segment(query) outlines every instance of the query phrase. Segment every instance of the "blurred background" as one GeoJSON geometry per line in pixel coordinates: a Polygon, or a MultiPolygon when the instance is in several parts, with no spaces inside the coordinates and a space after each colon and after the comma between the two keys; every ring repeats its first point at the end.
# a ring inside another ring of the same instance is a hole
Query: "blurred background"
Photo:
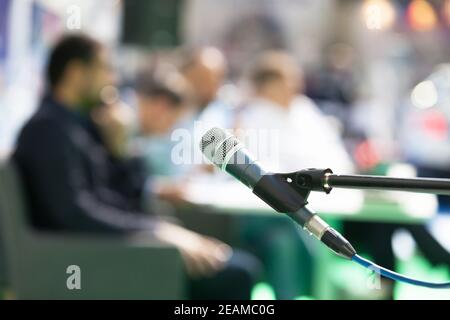
{"type": "MultiPolygon", "coordinates": [[[[337,173],[356,173],[404,176],[450,177],[450,0],[444,0],[189,0],[57,0],[0,0],[0,156],[5,159],[13,151],[20,129],[35,111],[45,90],[43,73],[50,48],[63,34],[83,32],[98,40],[111,50],[117,85],[104,89],[104,103],[119,104],[133,131],[140,125],[150,133],[132,139],[127,148],[142,150],[160,186],[176,185],[183,190],[185,205],[169,196],[157,203],[159,210],[174,215],[190,228],[243,248],[258,256],[266,268],[265,275],[252,290],[254,299],[291,298],[373,299],[450,298],[448,292],[427,290],[401,285],[383,284],[382,291],[367,287],[367,273],[316,247],[300,235],[301,248],[285,247],[281,237],[276,243],[256,248],[261,242],[255,233],[275,223],[257,204],[237,203],[232,199],[211,199],[215,189],[201,188],[205,181],[192,182],[192,165],[169,163],[174,144],[172,132],[177,128],[192,130],[194,120],[227,128],[258,128],[256,122],[274,119],[282,125],[284,118],[267,110],[261,111],[254,97],[272,63],[295,69],[296,90],[306,111],[286,132],[300,137],[289,141],[295,162],[283,161],[292,156],[288,153],[281,155],[279,168],[289,171],[311,166],[330,167],[337,173]],[[146,115],[138,106],[139,76],[143,71],[166,76],[181,74],[190,87],[183,110],[169,115],[160,110],[146,115]],[[302,148],[292,150],[295,143],[322,134],[332,136],[331,140],[311,140],[318,155],[302,158],[302,148]],[[271,260],[282,259],[271,255],[275,248],[287,248],[284,260],[301,259],[288,267],[271,265],[271,260]],[[290,277],[283,272],[303,274],[290,277]],[[202,75],[199,65],[207,69],[202,75]],[[297,132],[297,126],[308,128],[297,132]],[[296,280],[300,285],[288,285],[296,280]]],[[[448,199],[444,197],[408,198],[402,193],[348,194],[344,202],[357,203],[359,207],[324,207],[326,217],[369,257],[385,257],[391,255],[396,270],[438,281],[450,279],[448,199]],[[381,237],[383,244],[374,245],[381,237]]],[[[319,212],[326,197],[316,200],[319,212]]],[[[214,185],[225,179],[217,173],[214,185]]],[[[284,220],[274,235],[285,229],[284,220]]],[[[277,148],[288,149],[290,145],[281,143],[277,148]]]]}

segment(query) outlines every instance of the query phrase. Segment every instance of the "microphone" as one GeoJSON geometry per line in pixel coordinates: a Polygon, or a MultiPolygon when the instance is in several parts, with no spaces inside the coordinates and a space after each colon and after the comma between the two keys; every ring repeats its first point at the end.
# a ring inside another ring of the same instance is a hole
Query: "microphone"
{"type": "Polygon", "coordinates": [[[222,170],[228,173],[240,181],[253,191],[254,194],[269,205],[278,212],[286,214],[304,229],[321,241],[339,255],[348,259],[352,259],[356,252],[349,242],[341,235],[324,221],[316,214],[307,208],[306,195],[302,194],[291,185],[292,181],[281,174],[277,174],[271,173],[262,168],[259,162],[253,158],[240,141],[230,133],[220,128],[212,128],[203,135],[200,144],[200,149],[207,159],[222,170]]]}

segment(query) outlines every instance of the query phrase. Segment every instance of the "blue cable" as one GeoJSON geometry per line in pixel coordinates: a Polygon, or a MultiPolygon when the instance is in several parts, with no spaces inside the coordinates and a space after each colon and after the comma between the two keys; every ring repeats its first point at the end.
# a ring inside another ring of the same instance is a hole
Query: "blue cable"
{"type": "Polygon", "coordinates": [[[362,257],[357,254],[352,256],[352,260],[357,263],[385,277],[389,278],[393,280],[402,282],[407,283],[413,285],[425,287],[430,288],[436,288],[443,289],[447,288],[450,289],[450,282],[440,283],[435,283],[418,280],[411,278],[405,276],[382,267],[377,265],[374,263],[362,257]]]}

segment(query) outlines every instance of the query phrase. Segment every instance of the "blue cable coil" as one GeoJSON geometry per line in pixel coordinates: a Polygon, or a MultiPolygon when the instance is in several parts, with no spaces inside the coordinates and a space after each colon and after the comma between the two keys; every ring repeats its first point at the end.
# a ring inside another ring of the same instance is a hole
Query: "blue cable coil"
{"type": "Polygon", "coordinates": [[[430,288],[445,289],[450,289],[450,282],[440,283],[435,283],[423,281],[411,278],[384,268],[362,257],[357,254],[355,254],[352,258],[353,261],[383,276],[391,279],[397,281],[402,282],[413,285],[430,288]]]}

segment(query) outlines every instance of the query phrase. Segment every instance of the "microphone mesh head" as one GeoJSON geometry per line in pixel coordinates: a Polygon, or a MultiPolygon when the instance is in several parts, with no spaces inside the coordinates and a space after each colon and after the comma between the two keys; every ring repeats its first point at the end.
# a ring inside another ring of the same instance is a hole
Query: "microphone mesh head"
{"type": "Polygon", "coordinates": [[[202,138],[200,144],[200,148],[203,154],[213,163],[218,166],[222,166],[222,165],[227,157],[227,154],[234,148],[240,144],[239,140],[231,134],[223,129],[217,128],[212,128],[205,133],[202,138]]]}

